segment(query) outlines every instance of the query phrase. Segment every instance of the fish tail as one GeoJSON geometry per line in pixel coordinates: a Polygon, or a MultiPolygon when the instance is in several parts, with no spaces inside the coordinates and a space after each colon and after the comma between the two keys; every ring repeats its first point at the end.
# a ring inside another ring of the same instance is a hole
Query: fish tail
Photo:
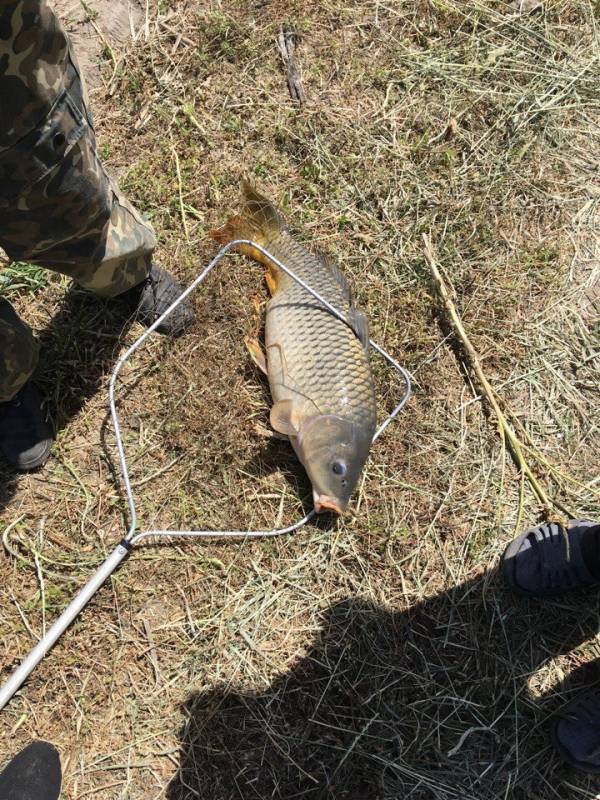
{"type": "MultiPolygon", "coordinates": [[[[241,213],[232,217],[220,228],[210,231],[209,236],[223,245],[235,239],[249,239],[264,247],[275,238],[285,227],[283,219],[272,203],[260,194],[256,190],[248,181],[244,180],[241,184],[245,202],[241,213]]],[[[249,245],[241,245],[237,249],[256,258],[256,254],[249,245]]]]}

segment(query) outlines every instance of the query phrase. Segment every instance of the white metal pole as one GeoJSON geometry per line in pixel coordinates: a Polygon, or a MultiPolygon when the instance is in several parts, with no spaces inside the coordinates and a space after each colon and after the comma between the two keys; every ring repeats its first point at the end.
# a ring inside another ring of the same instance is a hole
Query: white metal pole
{"type": "Polygon", "coordinates": [[[43,637],[11,675],[0,689],[0,711],[6,705],[34,669],[77,616],[104,582],[115,570],[129,552],[130,547],[120,543],[105,560],[86,584],[75,597],[43,637]]]}

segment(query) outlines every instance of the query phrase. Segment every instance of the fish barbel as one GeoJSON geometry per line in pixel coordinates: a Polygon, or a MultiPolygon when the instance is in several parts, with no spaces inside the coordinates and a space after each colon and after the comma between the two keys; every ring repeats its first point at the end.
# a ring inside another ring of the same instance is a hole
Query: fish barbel
{"type": "Polygon", "coordinates": [[[273,429],[288,436],[311,481],[316,512],[330,510],[340,514],[345,511],[368,456],[376,426],[376,404],[368,354],[369,341],[366,317],[354,303],[348,283],[338,268],[328,263],[324,257],[310,253],[292,238],[276,208],[244,181],[245,204],[240,215],[233,217],[221,228],[210,233],[220,244],[239,239],[248,239],[261,245],[345,316],[343,322],[257,249],[249,245],[240,245],[236,248],[267,267],[266,280],[271,296],[267,306],[265,333],[266,355],[262,352],[257,341],[247,342],[253,358],[268,376],[273,402],[270,418],[273,429]]]}

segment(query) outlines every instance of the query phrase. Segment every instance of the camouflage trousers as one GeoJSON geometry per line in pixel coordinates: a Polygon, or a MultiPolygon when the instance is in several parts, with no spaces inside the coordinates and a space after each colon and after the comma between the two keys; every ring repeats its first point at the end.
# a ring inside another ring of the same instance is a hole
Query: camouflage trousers
{"type": "MultiPolygon", "coordinates": [[[[156,241],[153,230],[124,197],[104,169],[97,155],[95,137],[84,86],[67,36],[45,0],[0,1],[0,245],[12,261],[24,260],[72,277],[79,285],[105,297],[116,296],[142,281],[148,274],[156,241]],[[15,130],[21,135],[24,112],[33,119],[38,99],[39,122],[8,146],[1,147],[15,130]],[[40,44],[36,58],[31,58],[32,42],[40,44]],[[10,50],[6,53],[6,28],[10,50]]],[[[37,364],[38,347],[31,330],[18,316],[5,298],[0,297],[0,403],[11,399],[31,375],[37,364]]]]}

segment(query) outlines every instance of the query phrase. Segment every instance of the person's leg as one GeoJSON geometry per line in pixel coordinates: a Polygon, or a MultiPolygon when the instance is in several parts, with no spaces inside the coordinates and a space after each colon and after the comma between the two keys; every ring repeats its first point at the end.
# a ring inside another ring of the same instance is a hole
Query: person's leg
{"type": "Polygon", "coordinates": [[[41,465],[48,457],[52,440],[51,429],[43,417],[41,397],[29,379],[36,366],[38,357],[38,347],[30,329],[18,316],[8,301],[0,297],[0,452],[9,463],[21,470],[33,469],[41,465]]]}
{"type": "Polygon", "coordinates": [[[12,306],[6,299],[0,297],[0,404],[10,401],[24,385],[33,373],[37,364],[38,356],[38,346],[30,328],[19,318],[12,306]]]}
{"type": "MultiPolygon", "coordinates": [[[[508,544],[502,559],[502,568],[506,584],[514,591],[531,598],[541,598],[579,589],[600,585],[600,524],[583,520],[571,520],[566,528],[556,523],[546,523],[526,531],[508,544]]],[[[585,693],[575,698],[554,720],[552,728],[553,745],[562,759],[576,769],[591,773],[600,773],[600,694],[585,693]]]]}
{"type": "MultiPolygon", "coordinates": [[[[70,276],[82,286],[104,297],[116,297],[137,286],[139,291],[128,294],[128,299],[144,322],[152,323],[182,291],[175,280],[151,263],[156,242],[153,230],[122,195],[106,173],[97,155],[94,130],[83,83],[67,37],[45,0],[0,4],[0,21],[11,31],[7,40],[0,39],[0,94],[5,90],[24,94],[28,109],[38,104],[42,119],[33,129],[0,152],[0,244],[12,259],[28,261],[70,276]],[[50,103],[48,79],[56,91],[54,102],[50,103]],[[8,66],[2,71],[3,55],[8,66]],[[16,7],[11,15],[5,8],[16,7]]],[[[175,335],[180,333],[193,321],[190,307],[182,304],[163,325],[162,332],[175,335]]],[[[24,128],[22,106],[11,106],[6,113],[16,115],[17,121],[5,115],[0,122],[11,130],[24,128]]]]}
{"type": "MultiPolygon", "coordinates": [[[[94,131],[83,84],[66,35],[46,0],[0,0],[0,245],[13,260],[29,261],[70,276],[85,288],[105,297],[123,296],[130,312],[150,325],[181,292],[180,286],[171,276],[151,263],[156,240],[152,229],[121,194],[98,160],[94,131]]],[[[0,411],[3,423],[0,433],[0,450],[15,467],[32,469],[48,457],[40,405],[36,427],[30,427],[38,399],[31,400],[32,389],[10,373],[10,369],[4,365],[4,404],[0,411]],[[15,452],[15,436],[22,427],[26,445],[34,428],[44,433],[37,449],[39,458],[31,460],[31,446],[22,454],[15,452]],[[20,396],[13,395],[10,380],[16,380],[20,396]],[[8,443],[6,430],[11,430],[12,441],[8,443]]],[[[164,322],[160,332],[177,335],[189,326],[194,317],[190,305],[183,304],[164,322]]],[[[0,341],[4,361],[12,360],[8,342],[21,335],[23,351],[31,344],[31,334],[24,325],[15,323],[0,341]]]]}

